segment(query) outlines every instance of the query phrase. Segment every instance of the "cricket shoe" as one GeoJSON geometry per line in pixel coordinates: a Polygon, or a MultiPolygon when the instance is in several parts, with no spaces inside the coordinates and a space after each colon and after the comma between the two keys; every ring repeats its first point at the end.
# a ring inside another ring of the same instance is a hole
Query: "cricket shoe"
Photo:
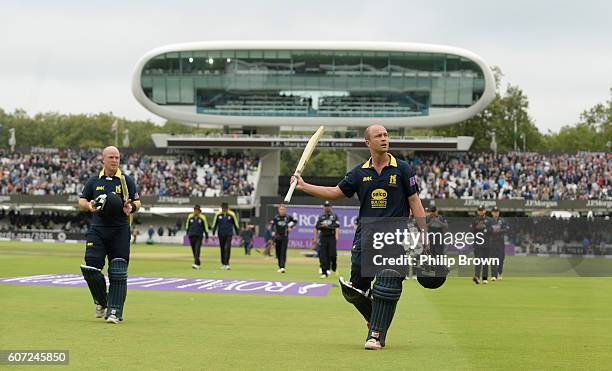
{"type": "Polygon", "coordinates": [[[484,283],[482,284],[488,284],[488,280],[486,279],[485,278],[482,282],[484,283]]]}
{"type": "Polygon", "coordinates": [[[96,318],[102,318],[105,316],[106,312],[106,308],[100,305],[96,305],[95,310],[96,318]]]}
{"type": "Polygon", "coordinates": [[[498,280],[497,279],[496,277],[492,277],[492,279],[490,279],[494,282],[498,280]]]}
{"type": "MultiPolygon", "coordinates": [[[[369,322],[366,323],[368,330],[368,334],[371,330],[371,323],[369,322]]],[[[379,339],[381,347],[385,348],[385,344],[384,341],[380,341],[379,339]]]]}
{"type": "Polygon", "coordinates": [[[321,274],[320,277],[320,279],[326,279],[328,276],[324,274],[321,274]]]}
{"type": "Polygon", "coordinates": [[[503,280],[503,276],[500,274],[498,277],[499,280],[503,280]]]}
{"type": "Polygon", "coordinates": [[[116,315],[112,314],[106,319],[107,324],[108,323],[117,324],[121,321],[120,320],[116,315]]]}
{"type": "Polygon", "coordinates": [[[286,269],[284,268],[280,268],[279,271],[281,273],[286,273],[286,269]]]}
{"type": "Polygon", "coordinates": [[[378,350],[382,349],[382,346],[379,340],[375,338],[369,338],[365,343],[365,349],[368,350],[378,350]]]}
{"type": "Polygon", "coordinates": [[[230,265],[226,265],[225,268],[227,270],[231,270],[231,269],[230,265]]]}
{"type": "Polygon", "coordinates": [[[201,269],[201,266],[196,264],[192,264],[192,268],[197,270],[201,269]]]}
{"type": "Polygon", "coordinates": [[[479,284],[480,282],[478,278],[477,277],[473,277],[472,281],[476,284],[479,284]]]}

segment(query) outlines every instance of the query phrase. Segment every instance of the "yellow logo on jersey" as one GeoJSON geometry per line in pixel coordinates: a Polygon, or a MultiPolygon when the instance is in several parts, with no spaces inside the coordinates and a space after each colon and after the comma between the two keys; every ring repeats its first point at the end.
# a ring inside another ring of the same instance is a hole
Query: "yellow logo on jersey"
{"type": "Polygon", "coordinates": [[[364,178],[363,176],[362,182],[367,182],[372,180],[372,176],[365,176],[364,178]]]}
{"type": "Polygon", "coordinates": [[[121,193],[121,186],[119,185],[117,186],[116,187],[115,193],[121,193]]]}
{"type": "Polygon", "coordinates": [[[387,206],[387,197],[388,195],[386,190],[379,188],[374,190],[373,190],[371,194],[371,207],[374,208],[386,208],[387,206]]]}
{"type": "Polygon", "coordinates": [[[96,189],[96,191],[100,190],[104,190],[104,186],[97,186],[96,189]]]}
{"type": "Polygon", "coordinates": [[[390,185],[396,186],[397,184],[397,175],[390,175],[389,184],[390,185]]]}

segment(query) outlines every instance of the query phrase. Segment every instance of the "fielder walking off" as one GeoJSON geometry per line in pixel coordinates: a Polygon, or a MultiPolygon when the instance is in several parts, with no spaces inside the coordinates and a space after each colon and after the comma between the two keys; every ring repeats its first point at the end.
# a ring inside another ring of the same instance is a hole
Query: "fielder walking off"
{"type": "Polygon", "coordinates": [[[278,263],[278,268],[277,272],[282,273],[286,273],[286,266],[288,242],[288,237],[296,221],[292,216],[286,214],[286,208],[284,204],[280,204],[278,207],[278,213],[272,220],[272,234],[275,245],[275,250],[278,263]]]}
{"type": "Polygon", "coordinates": [[[221,270],[231,270],[230,264],[231,248],[232,237],[234,233],[238,236],[240,232],[239,227],[238,217],[229,207],[228,203],[224,202],[221,205],[221,210],[214,215],[213,222],[212,234],[217,233],[219,239],[221,262],[222,263],[221,270]]]}
{"type": "Polygon", "coordinates": [[[192,251],[194,259],[192,266],[193,269],[201,269],[200,253],[204,235],[206,243],[209,237],[208,230],[208,223],[206,217],[202,214],[200,205],[194,205],[194,211],[188,215],[185,223],[185,227],[192,251]]]}
{"type": "Polygon", "coordinates": [[[324,213],[319,216],[315,228],[315,235],[314,240],[318,247],[320,264],[320,278],[327,278],[331,271],[336,272],[337,270],[337,253],[336,246],[339,235],[339,220],[337,215],[332,212],[332,206],[329,201],[325,201],[324,206],[324,213]]]}
{"type": "Polygon", "coordinates": [[[498,206],[496,206],[492,209],[491,226],[491,231],[490,248],[491,256],[498,259],[498,264],[494,264],[492,267],[492,281],[503,280],[503,271],[505,256],[505,240],[504,238],[505,234],[509,232],[510,228],[508,224],[504,218],[500,217],[500,210],[498,206]]]}
{"type": "MultiPolygon", "coordinates": [[[[486,216],[486,210],[484,205],[480,205],[477,211],[477,215],[470,226],[471,232],[475,234],[482,234],[484,243],[480,244],[474,244],[474,258],[487,259],[490,257],[490,245],[491,219],[486,216]]],[[[480,284],[481,281],[483,284],[488,284],[488,279],[489,265],[484,263],[474,264],[474,274],[472,281],[476,284],[480,284]],[[482,282],[481,280],[481,274],[482,275],[482,282]]]]}

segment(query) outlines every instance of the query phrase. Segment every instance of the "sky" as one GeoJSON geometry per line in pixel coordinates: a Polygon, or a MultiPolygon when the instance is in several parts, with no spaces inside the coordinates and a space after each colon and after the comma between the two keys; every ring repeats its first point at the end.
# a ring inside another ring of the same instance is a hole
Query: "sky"
{"type": "Polygon", "coordinates": [[[131,94],[130,84],[135,65],[146,52],[159,46],[193,41],[258,40],[382,41],[427,43],[460,47],[476,53],[491,65],[499,66],[504,74],[503,87],[509,84],[518,85],[529,98],[529,113],[541,131],[557,131],[563,126],[578,122],[581,111],[610,98],[612,83],[612,2],[589,0],[566,2],[542,0],[484,1],[477,0],[399,1],[246,1],[242,0],[222,1],[19,1],[3,1],[0,13],[0,108],[10,112],[21,107],[31,114],[50,111],[65,113],[88,113],[109,112],[128,119],[148,119],[160,123],[166,121],[143,109],[131,94]]]}

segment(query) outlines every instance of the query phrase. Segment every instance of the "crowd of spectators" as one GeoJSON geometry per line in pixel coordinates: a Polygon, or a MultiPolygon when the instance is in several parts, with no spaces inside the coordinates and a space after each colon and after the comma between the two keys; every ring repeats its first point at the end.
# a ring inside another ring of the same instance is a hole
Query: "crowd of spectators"
{"type": "Polygon", "coordinates": [[[219,156],[195,155],[182,155],[173,160],[157,159],[140,154],[133,154],[127,158],[126,169],[129,174],[133,174],[140,188],[143,195],[204,197],[211,196],[247,196],[251,194],[256,186],[248,181],[248,173],[256,170],[258,165],[258,158],[238,155],[219,156]]]}
{"type": "Polygon", "coordinates": [[[521,248],[521,252],[544,253],[594,254],[599,255],[612,253],[612,232],[611,228],[612,222],[609,218],[577,217],[566,218],[546,217],[520,217],[518,218],[505,218],[510,225],[508,240],[521,248]]]}
{"type": "MultiPolygon", "coordinates": [[[[408,159],[419,180],[422,198],[525,199],[538,200],[567,200],[612,199],[612,153],[545,154],[533,153],[469,153],[458,153],[418,154],[408,159]]],[[[171,158],[134,153],[122,159],[122,169],[135,178],[143,196],[190,196],[194,197],[245,196],[251,195],[256,186],[248,178],[248,173],[257,170],[259,158],[240,155],[215,156],[211,155],[180,155],[171,158]]],[[[101,169],[101,154],[99,150],[76,150],[66,149],[54,153],[28,154],[8,154],[0,152],[0,195],[14,194],[45,195],[78,194],[89,177],[101,169]]]]}
{"type": "Polygon", "coordinates": [[[492,153],[441,153],[433,155],[418,155],[409,160],[420,183],[421,197],[428,198],[519,199],[542,200],[569,200],[612,199],[612,153],[545,154],[531,153],[500,153],[496,155],[492,153]]]}
{"type": "Polygon", "coordinates": [[[58,211],[43,211],[34,213],[29,210],[25,213],[17,209],[9,209],[11,210],[0,209],[0,230],[62,230],[66,232],[71,232],[86,233],[89,226],[90,216],[86,213],[61,213],[58,211]]]}
{"type": "MultiPolygon", "coordinates": [[[[134,153],[121,159],[121,169],[134,178],[139,187],[141,196],[192,196],[196,197],[221,196],[250,196],[256,186],[248,178],[249,173],[257,170],[259,158],[240,155],[213,156],[201,155],[182,155],[171,158],[134,153]]],[[[0,195],[20,194],[25,195],[76,195],[81,191],[87,179],[101,169],[101,150],[79,150],[65,149],[53,153],[9,154],[0,152],[0,195]]]]}

